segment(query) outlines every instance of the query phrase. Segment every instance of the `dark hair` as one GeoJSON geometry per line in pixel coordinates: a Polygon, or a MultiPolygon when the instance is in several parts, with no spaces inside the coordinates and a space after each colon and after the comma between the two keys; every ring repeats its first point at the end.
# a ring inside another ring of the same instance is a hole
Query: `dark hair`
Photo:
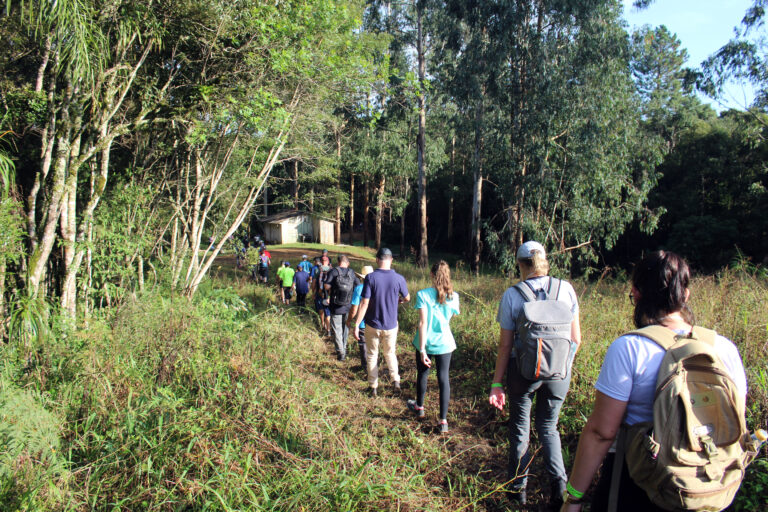
{"type": "Polygon", "coordinates": [[[663,323],[663,318],[671,313],[679,311],[686,322],[693,325],[695,321],[693,313],[688,306],[686,299],[686,293],[690,279],[690,271],[688,265],[683,258],[675,253],[666,251],[656,251],[646,256],[635,266],[632,277],[632,283],[639,293],[639,298],[635,304],[634,315],[634,323],[639,328],[649,325],[658,325],[663,323]]]}
{"type": "Polygon", "coordinates": [[[339,264],[345,263],[349,263],[349,258],[344,254],[340,254],[339,256],[338,254],[337,260],[339,264]]]}

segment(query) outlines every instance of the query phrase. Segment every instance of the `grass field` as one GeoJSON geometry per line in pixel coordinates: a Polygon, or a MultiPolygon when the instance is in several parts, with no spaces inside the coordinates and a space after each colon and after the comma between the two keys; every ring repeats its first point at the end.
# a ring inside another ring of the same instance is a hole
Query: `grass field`
{"type": "MultiPolygon", "coordinates": [[[[451,430],[447,436],[435,434],[437,385],[431,377],[425,422],[409,416],[404,400],[414,395],[415,367],[411,342],[417,318],[414,309],[402,307],[398,351],[403,377],[403,397],[396,398],[385,390],[375,401],[365,396],[365,374],[356,357],[336,362],[331,344],[318,335],[316,316],[279,305],[273,288],[251,284],[246,273],[224,258],[192,302],[158,289],[91,320],[89,326],[74,333],[59,330],[33,352],[12,344],[0,348],[0,435],[7,449],[0,453],[0,502],[3,510],[300,511],[439,511],[502,511],[510,505],[503,491],[506,455],[506,413],[498,414],[486,403],[499,331],[494,319],[499,298],[510,282],[500,277],[473,278],[460,268],[453,273],[463,312],[452,323],[458,346],[452,362],[452,401],[448,418],[451,430]]],[[[765,427],[768,416],[768,281],[744,271],[728,270],[714,276],[696,278],[692,287],[692,304],[701,325],[714,328],[737,343],[747,368],[750,387],[748,419],[751,428],[765,427]]],[[[566,464],[570,464],[580,430],[591,408],[593,388],[605,350],[612,339],[631,327],[627,283],[607,280],[573,283],[580,297],[584,344],[575,363],[573,383],[561,418],[566,464]]],[[[765,457],[752,465],[733,510],[764,510],[768,501],[765,457]]],[[[411,293],[430,285],[427,272],[396,260],[395,267],[406,276],[411,293]]],[[[542,498],[538,456],[528,486],[534,502],[526,510],[537,510],[542,498]]],[[[316,247],[270,247],[274,260],[289,258],[316,247]]],[[[371,259],[364,251],[353,267],[371,259]]]]}

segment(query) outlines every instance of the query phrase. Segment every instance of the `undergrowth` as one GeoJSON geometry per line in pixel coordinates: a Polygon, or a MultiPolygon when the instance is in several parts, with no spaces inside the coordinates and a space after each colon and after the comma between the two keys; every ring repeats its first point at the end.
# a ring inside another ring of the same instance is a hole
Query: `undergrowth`
{"type": "MultiPolygon", "coordinates": [[[[411,343],[418,315],[409,305],[401,309],[399,347],[405,397],[395,398],[385,392],[377,401],[366,398],[364,373],[355,357],[336,363],[330,345],[318,336],[315,314],[278,306],[273,289],[226,276],[206,282],[192,301],[156,290],[94,318],[86,329],[71,332],[62,327],[54,330],[31,360],[26,349],[10,344],[0,348],[0,440],[6,448],[0,457],[0,499],[4,510],[133,510],[161,511],[192,510],[320,511],[335,510],[505,510],[510,505],[502,491],[507,448],[505,418],[486,404],[499,330],[495,321],[498,299],[511,282],[500,276],[471,277],[459,269],[454,275],[462,312],[451,322],[458,346],[452,361],[452,402],[449,412],[450,436],[436,436],[431,429],[436,416],[436,385],[430,381],[427,422],[419,423],[409,416],[403,401],[414,394],[415,368],[411,343]]],[[[715,276],[694,279],[691,303],[701,325],[714,328],[737,343],[747,369],[749,382],[748,419],[750,428],[765,427],[768,416],[768,326],[768,284],[761,275],[728,269],[715,276]]],[[[574,365],[574,378],[560,420],[568,466],[593,400],[593,387],[607,346],[617,335],[631,328],[631,310],[624,281],[574,282],[580,301],[584,344],[574,365]]],[[[765,458],[753,464],[733,509],[754,510],[765,506],[765,458]]],[[[430,285],[427,271],[405,264],[396,265],[407,278],[411,294],[430,285]]],[[[547,480],[534,478],[540,468],[535,461],[529,490],[534,502],[541,499],[547,480]]]]}

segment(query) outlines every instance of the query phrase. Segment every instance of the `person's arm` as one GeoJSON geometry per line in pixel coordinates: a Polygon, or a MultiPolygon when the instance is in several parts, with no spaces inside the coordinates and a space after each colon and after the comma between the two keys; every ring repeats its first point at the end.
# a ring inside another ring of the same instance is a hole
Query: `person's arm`
{"type": "Polygon", "coordinates": [[[577,311],[572,322],[571,327],[571,339],[576,345],[576,351],[578,351],[580,347],[582,339],[581,336],[580,321],[579,312],[577,311]]]}
{"type": "MultiPolygon", "coordinates": [[[[616,437],[627,407],[627,402],[617,400],[597,391],[593,410],[581,434],[569,480],[571,487],[580,493],[587,491],[597,471],[616,437]]],[[[561,512],[576,512],[582,509],[580,504],[566,504],[561,508],[561,512]]]]}
{"type": "Polygon", "coordinates": [[[357,315],[355,318],[354,332],[353,332],[355,339],[359,341],[359,327],[361,322],[363,321],[368,308],[370,298],[362,298],[358,310],[357,315]]]}
{"type": "Polygon", "coordinates": [[[505,397],[504,388],[497,385],[502,383],[508,364],[514,336],[514,331],[502,328],[500,332],[500,339],[493,381],[489,399],[490,404],[502,411],[505,404],[505,397]]]}
{"type": "Polygon", "coordinates": [[[400,293],[399,303],[403,303],[411,301],[410,300],[410,295],[404,278],[402,278],[402,287],[399,293],[400,293]]]}
{"type": "Polygon", "coordinates": [[[427,313],[427,308],[421,307],[419,310],[419,315],[418,330],[420,349],[420,357],[423,363],[427,368],[431,367],[431,361],[426,351],[427,327],[428,322],[427,313]]]}
{"type": "Polygon", "coordinates": [[[359,308],[358,304],[352,304],[347,318],[347,326],[350,327],[352,326],[355,319],[356,312],[357,312],[359,308]]]}

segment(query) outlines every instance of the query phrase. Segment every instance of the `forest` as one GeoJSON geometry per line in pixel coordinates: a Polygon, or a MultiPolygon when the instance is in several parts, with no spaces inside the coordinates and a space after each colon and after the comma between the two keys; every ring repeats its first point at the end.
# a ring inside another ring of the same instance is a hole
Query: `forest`
{"type": "MultiPolygon", "coordinates": [[[[307,411],[280,408],[283,395],[266,393],[263,382],[286,386],[311,402],[315,396],[295,382],[288,365],[237,338],[246,334],[273,348],[282,335],[316,343],[309,329],[277,310],[268,294],[226,271],[238,240],[262,234],[259,220],[282,211],[308,212],[334,223],[336,243],[366,248],[389,247],[417,281],[437,255],[454,264],[475,307],[461,329],[490,333],[495,298],[479,279],[500,288],[516,272],[514,253],[525,240],[538,240],[548,249],[554,272],[581,280],[580,293],[626,297],[603,278],[623,278],[643,253],[661,248],[677,251],[689,261],[710,297],[735,307],[733,323],[755,352],[764,352],[765,279],[768,260],[768,56],[765,0],[754,0],[728,42],[702,63],[686,63],[688,54],[678,37],[663,25],[631,28],[622,17],[626,2],[616,0],[42,0],[8,0],[0,6],[0,384],[0,439],[16,439],[15,452],[0,456],[0,497],[20,510],[177,510],[166,503],[186,504],[195,510],[291,510],[310,502],[309,510],[352,510],[394,504],[405,483],[386,479],[363,489],[349,483],[372,461],[386,465],[388,456],[355,449],[329,480],[313,481],[314,439],[322,436],[323,450],[341,450],[319,425],[298,433],[285,427],[307,411]],[[257,432],[268,459],[295,466],[263,465],[266,480],[287,473],[274,492],[305,496],[288,503],[250,487],[236,497],[221,490],[245,480],[256,452],[232,463],[243,436],[257,432]],[[732,83],[748,83],[757,91],[753,103],[717,111],[703,99],[721,100],[732,83]],[[730,284],[735,272],[747,273],[735,288],[750,295],[743,303],[710,284],[709,275],[730,284]],[[226,463],[232,474],[184,481],[186,472],[226,463]],[[185,472],[154,468],[149,455],[185,460],[185,472]],[[258,427],[232,419],[250,407],[261,407],[258,427]],[[236,384],[250,390],[251,406],[222,391],[236,384]],[[221,426],[228,449],[210,456],[219,438],[201,438],[221,426]],[[186,454],[165,452],[169,438],[189,443],[186,454]],[[126,482],[120,477],[132,450],[137,459],[126,482]],[[222,339],[222,352],[211,357],[205,343],[222,339]],[[45,463],[38,467],[20,455],[27,450],[45,463]],[[12,414],[30,410],[25,423],[12,414]]],[[[500,510],[491,485],[469,464],[441,484],[444,509],[500,510]]],[[[768,387],[763,362],[752,359],[749,377],[763,383],[750,392],[752,422],[765,415],[768,387]]],[[[425,510],[435,483],[427,478],[413,482],[411,510],[425,510]]],[[[489,348],[478,342],[463,368],[490,367],[489,348]]],[[[450,465],[433,445],[423,459],[450,465]]],[[[577,432],[585,419],[574,412],[568,428],[577,432]]],[[[655,0],[635,0],[633,8],[647,8],[655,0]]],[[[707,304],[705,319],[722,319],[707,304]]]]}

